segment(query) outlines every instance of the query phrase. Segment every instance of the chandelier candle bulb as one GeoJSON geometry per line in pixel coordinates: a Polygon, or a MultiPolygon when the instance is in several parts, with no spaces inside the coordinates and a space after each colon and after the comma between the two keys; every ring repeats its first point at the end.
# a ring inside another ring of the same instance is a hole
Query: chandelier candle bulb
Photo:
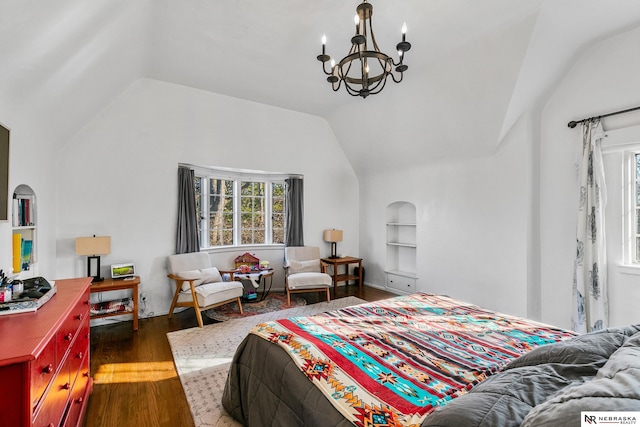
{"type": "Polygon", "coordinates": [[[406,21],[403,25],[401,30],[402,34],[402,41],[405,42],[406,40],[406,36],[407,28],[406,21]]]}

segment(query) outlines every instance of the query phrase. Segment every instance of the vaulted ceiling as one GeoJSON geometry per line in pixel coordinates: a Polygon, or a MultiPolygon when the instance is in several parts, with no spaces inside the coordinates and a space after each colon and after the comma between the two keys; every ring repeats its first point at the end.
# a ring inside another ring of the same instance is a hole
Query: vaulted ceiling
{"type": "Polygon", "coordinates": [[[382,93],[365,99],[350,97],[344,91],[332,92],[317,60],[321,36],[326,33],[328,54],[340,58],[348,51],[357,0],[326,0],[313,2],[296,0],[0,0],[0,122],[27,121],[51,130],[50,143],[63,143],[137,78],[147,77],[325,117],[358,174],[381,168],[408,167],[443,159],[490,154],[522,113],[543,101],[572,63],[591,44],[640,24],[640,1],[627,0],[373,0],[376,38],[383,51],[393,53],[404,21],[408,26],[407,40],[413,45],[404,62],[410,66],[401,84],[388,83],[382,93]]]}

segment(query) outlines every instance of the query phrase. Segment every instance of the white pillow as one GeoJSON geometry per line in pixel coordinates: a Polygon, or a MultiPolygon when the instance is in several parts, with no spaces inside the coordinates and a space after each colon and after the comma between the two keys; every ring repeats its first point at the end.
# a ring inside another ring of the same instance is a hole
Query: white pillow
{"type": "MultiPolygon", "coordinates": [[[[210,283],[218,282],[222,282],[222,278],[219,271],[216,267],[202,269],[186,271],[180,272],[175,274],[181,278],[189,280],[195,279],[194,284],[195,287],[205,284],[210,283]]],[[[182,290],[185,291],[190,289],[189,282],[184,282],[182,285],[182,290]]]]}
{"type": "Polygon", "coordinates": [[[315,272],[321,272],[320,265],[320,259],[313,259],[315,260],[301,261],[297,261],[293,260],[289,261],[289,273],[315,272]]]}

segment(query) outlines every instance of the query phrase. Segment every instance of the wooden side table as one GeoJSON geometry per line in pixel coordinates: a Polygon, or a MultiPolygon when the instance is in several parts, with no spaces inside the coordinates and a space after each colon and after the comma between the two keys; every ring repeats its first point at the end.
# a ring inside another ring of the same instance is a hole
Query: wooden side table
{"type": "Polygon", "coordinates": [[[262,283],[262,293],[260,299],[256,299],[250,300],[243,297],[243,302],[263,302],[270,292],[273,282],[274,269],[270,269],[255,271],[248,273],[241,273],[237,271],[234,271],[234,280],[245,280],[251,282],[251,284],[256,290],[262,283]],[[269,280],[267,289],[267,277],[269,280]]]}
{"type": "Polygon", "coordinates": [[[133,312],[120,312],[101,314],[91,316],[92,319],[129,314],[133,314],[133,330],[138,331],[138,287],[140,283],[140,276],[134,276],[130,278],[118,279],[113,279],[105,278],[103,281],[92,283],[90,287],[90,294],[110,291],[132,289],[133,308],[133,312]]]}
{"type": "Polygon", "coordinates": [[[333,258],[323,258],[321,262],[332,266],[332,275],[334,290],[334,296],[335,296],[338,282],[346,281],[355,280],[358,282],[359,290],[362,291],[363,282],[362,277],[362,258],[358,258],[349,256],[333,258]],[[356,264],[358,265],[358,275],[349,274],[349,265],[356,264]],[[346,271],[342,274],[339,273],[339,266],[343,265],[346,266],[346,271]]]}

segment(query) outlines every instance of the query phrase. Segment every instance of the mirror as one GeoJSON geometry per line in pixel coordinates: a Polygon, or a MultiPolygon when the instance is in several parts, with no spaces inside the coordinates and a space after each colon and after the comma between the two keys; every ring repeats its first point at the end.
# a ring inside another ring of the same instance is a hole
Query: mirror
{"type": "Polygon", "coordinates": [[[9,130],[0,124],[0,221],[8,221],[9,190],[9,130]]]}

